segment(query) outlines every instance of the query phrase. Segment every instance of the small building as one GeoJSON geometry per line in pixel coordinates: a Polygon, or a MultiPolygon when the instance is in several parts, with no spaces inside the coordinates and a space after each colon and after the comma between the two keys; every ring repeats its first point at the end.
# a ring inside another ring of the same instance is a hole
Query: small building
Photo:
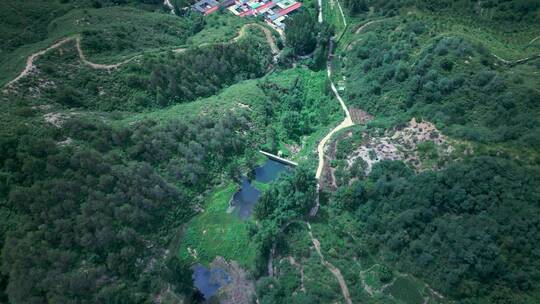
{"type": "Polygon", "coordinates": [[[205,16],[210,14],[216,11],[220,8],[228,7],[235,4],[235,0],[220,0],[222,1],[214,0],[201,0],[192,5],[193,9],[205,15],[205,16]]]}
{"type": "Polygon", "coordinates": [[[220,4],[215,0],[201,0],[197,2],[191,7],[195,10],[205,15],[205,16],[211,13],[216,11],[218,9],[220,4]]]}

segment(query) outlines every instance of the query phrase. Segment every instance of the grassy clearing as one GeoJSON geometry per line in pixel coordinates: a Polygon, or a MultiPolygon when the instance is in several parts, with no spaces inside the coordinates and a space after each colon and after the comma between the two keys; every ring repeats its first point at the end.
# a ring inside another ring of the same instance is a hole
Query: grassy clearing
{"type": "Polygon", "coordinates": [[[529,44],[534,38],[540,36],[540,30],[535,27],[525,27],[514,30],[512,29],[502,29],[497,26],[490,26],[482,25],[472,22],[469,18],[427,13],[416,11],[411,16],[415,19],[429,25],[430,38],[419,42],[423,45],[428,45],[431,41],[441,37],[447,37],[451,36],[462,37],[474,43],[483,44],[494,54],[508,60],[516,60],[536,54],[540,53],[540,45],[535,43],[529,44]]]}
{"type": "MultiPolygon", "coordinates": [[[[416,280],[408,276],[400,276],[384,291],[386,291],[395,298],[407,304],[419,304],[424,303],[424,299],[423,290],[425,293],[425,287],[420,283],[416,280]]],[[[432,301],[437,300],[434,298],[429,298],[429,294],[425,296],[432,301]]]]}
{"type": "MultiPolygon", "coordinates": [[[[345,24],[339,8],[337,0],[330,0],[328,1],[323,1],[323,17],[326,22],[333,25],[335,28],[337,38],[340,37],[342,33],[346,30],[346,24],[345,24]]],[[[346,14],[345,16],[346,20],[348,17],[346,14]]]]}
{"type": "Polygon", "coordinates": [[[206,114],[213,115],[225,113],[234,108],[241,109],[243,105],[249,105],[259,99],[262,93],[257,86],[257,80],[247,80],[231,86],[225,89],[219,94],[206,98],[202,98],[192,102],[179,104],[163,109],[139,113],[128,117],[120,122],[122,124],[127,124],[143,120],[150,119],[159,122],[164,122],[184,117],[206,114]]]}
{"type": "Polygon", "coordinates": [[[540,29],[534,24],[516,22],[511,24],[498,24],[493,22],[479,21],[469,16],[443,14],[419,12],[415,11],[414,15],[434,25],[434,30],[440,33],[450,32],[455,33],[487,45],[496,54],[502,57],[509,56],[508,60],[514,60],[540,52],[540,45],[535,43],[529,44],[532,40],[540,35],[540,29]]]}
{"type": "Polygon", "coordinates": [[[249,234],[249,230],[250,222],[241,220],[233,214],[227,214],[228,203],[239,187],[232,183],[217,189],[209,196],[204,212],[194,218],[188,223],[179,251],[180,258],[185,261],[198,262],[207,265],[217,256],[221,256],[228,260],[234,260],[238,262],[243,266],[249,269],[253,268],[256,249],[250,239],[249,234]],[[188,249],[197,251],[196,258],[189,253],[188,249]]]}
{"type": "Polygon", "coordinates": [[[285,157],[290,157],[296,161],[308,161],[316,166],[316,144],[342,119],[343,115],[337,100],[326,92],[326,77],[324,72],[314,72],[304,69],[292,69],[273,74],[261,79],[243,81],[226,88],[218,94],[207,98],[202,98],[190,103],[183,103],[159,110],[145,112],[129,116],[117,123],[128,124],[147,119],[151,119],[160,123],[187,116],[202,115],[223,115],[230,110],[237,111],[247,111],[256,127],[266,128],[266,124],[270,122],[270,127],[276,130],[279,149],[286,153],[285,144],[290,145],[294,144],[301,147],[300,151],[291,157],[287,152],[285,157]],[[269,106],[282,107],[283,103],[277,102],[274,106],[260,86],[261,83],[272,83],[284,88],[302,87],[302,93],[301,97],[306,104],[300,116],[309,126],[309,132],[297,141],[287,138],[287,132],[281,124],[280,112],[275,113],[275,117],[269,122],[262,119],[269,106]]]}
{"type": "Polygon", "coordinates": [[[94,60],[102,62],[117,62],[120,58],[149,49],[161,48],[185,44],[187,37],[191,36],[193,30],[190,18],[179,18],[173,15],[146,11],[130,7],[114,7],[105,9],[94,9],[74,10],[50,23],[48,27],[48,37],[63,37],[81,33],[83,34],[82,46],[89,60],[94,60]]]}
{"type": "Polygon", "coordinates": [[[228,12],[219,13],[211,14],[205,18],[205,25],[204,29],[187,39],[187,44],[196,46],[207,43],[214,43],[225,42],[230,40],[238,35],[238,32],[242,25],[254,22],[254,20],[250,18],[239,18],[228,12]]]}

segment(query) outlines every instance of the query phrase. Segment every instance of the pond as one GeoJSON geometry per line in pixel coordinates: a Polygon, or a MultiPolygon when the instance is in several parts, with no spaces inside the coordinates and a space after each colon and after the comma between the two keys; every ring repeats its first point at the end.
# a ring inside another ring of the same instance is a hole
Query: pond
{"type": "Polygon", "coordinates": [[[224,269],[218,268],[208,268],[200,264],[197,264],[192,267],[193,273],[192,277],[194,282],[194,286],[201,292],[206,300],[208,300],[212,297],[217,294],[220,288],[226,285],[230,282],[230,277],[224,269]]]}
{"type": "MultiPolygon", "coordinates": [[[[243,177],[240,190],[234,194],[233,199],[235,210],[235,214],[244,220],[250,217],[261,194],[261,192],[253,186],[247,177],[243,177]]],[[[255,168],[253,174],[257,182],[266,183],[274,181],[282,174],[291,170],[290,166],[284,164],[274,160],[268,159],[263,166],[255,168]]]]}
{"type": "Polygon", "coordinates": [[[290,166],[277,161],[272,160],[268,159],[263,166],[255,168],[255,178],[258,182],[267,183],[271,182],[277,179],[282,173],[287,172],[291,170],[290,166]]]}
{"type": "MultiPolygon", "coordinates": [[[[224,287],[231,282],[231,278],[225,269],[217,267],[212,267],[208,268],[201,264],[195,264],[192,268],[194,285],[204,297],[205,300],[208,301],[219,292],[220,288],[224,287]]],[[[234,194],[233,199],[234,213],[243,220],[249,219],[261,194],[261,193],[251,182],[247,177],[243,177],[241,183],[241,188],[234,194]]],[[[257,182],[264,183],[269,183],[275,180],[283,173],[291,171],[291,167],[280,162],[268,159],[263,165],[254,169],[252,175],[257,182]]]]}

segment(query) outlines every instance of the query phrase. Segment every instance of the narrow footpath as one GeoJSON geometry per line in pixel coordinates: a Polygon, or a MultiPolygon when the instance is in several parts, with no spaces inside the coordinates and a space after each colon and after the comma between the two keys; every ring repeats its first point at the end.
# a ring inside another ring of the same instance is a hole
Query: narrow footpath
{"type": "MultiPolygon", "coordinates": [[[[332,80],[332,64],[334,44],[333,39],[330,39],[329,52],[327,63],[327,74],[333,92],[340,104],[345,116],[344,120],[339,125],[333,129],[322,139],[317,148],[319,162],[316,174],[317,184],[317,191],[320,192],[322,174],[325,163],[325,147],[327,142],[331,139],[333,135],[341,130],[354,125],[354,123],[351,118],[350,113],[345,103],[332,80]]],[[[322,253],[320,243],[313,235],[310,223],[307,222],[310,237],[315,249],[321,260],[321,262],[336,278],[340,286],[342,294],[347,304],[352,304],[348,287],[344,278],[339,269],[325,259],[324,255],[322,253]]],[[[310,216],[315,216],[319,208],[319,199],[317,194],[316,204],[310,212],[310,216]]],[[[319,0],[319,23],[323,23],[322,4],[322,0],[319,0]]],[[[345,17],[340,5],[340,8],[344,22],[346,23],[345,17]]]]}
{"type": "Polygon", "coordinates": [[[319,161],[317,170],[316,175],[316,179],[320,181],[322,173],[325,163],[325,145],[331,138],[334,134],[341,130],[349,127],[354,125],[349,111],[344,101],[340,95],[335,85],[332,80],[332,69],[333,43],[334,42],[330,41],[330,51],[329,58],[327,66],[327,74],[331,84],[331,88],[333,92],[340,104],[342,109],[345,113],[345,117],[343,121],[322,139],[317,148],[319,161]]]}
{"type": "MultiPolygon", "coordinates": [[[[137,55],[117,63],[113,64],[104,64],[94,63],[88,60],[87,59],[81,47],[81,35],[74,35],[76,36],[67,37],[57,42],[45,49],[39,51],[31,55],[27,59],[24,70],[16,77],[5,85],[4,88],[8,88],[10,87],[29,74],[36,68],[35,63],[36,59],[50,51],[58,48],[71,41],[75,41],[77,52],[81,62],[93,69],[111,70],[116,69],[138,58],[142,57],[142,54],[137,55]]],[[[242,26],[236,36],[227,42],[218,42],[221,43],[235,43],[247,34],[247,28],[251,27],[261,29],[265,35],[266,40],[270,47],[271,51],[274,56],[274,61],[276,61],[280,52],[272,32],[267,28],[259,24],[252,23],[242,26]]],[[[186,51],[188,48],[177,48],[172,50],[173,52],[180,53],[186,51]]],[[[198,46],[200,47],[213,44],[214,43],[204,43],[198,46]]]]}
{"type": "Polygon", "coordinates": [[[321,262],[337,279],[341,289],[343,295],[347,304],[352,304],[352,299],[351,301],[349,290],[340,270],[332,264],[326,260],[322,253],[320,243],[313,235],[311,229],[311,224],[307,223],[311,240],[314,246],[316,251],[320,258],[321,262]]]}
{"type": "Polygon", "coordinates": [[[318,14],[318,22],[321,23],[323,22],[323,17],[322,4],[322,0],[318,0],[319,13],[318,14]]]}

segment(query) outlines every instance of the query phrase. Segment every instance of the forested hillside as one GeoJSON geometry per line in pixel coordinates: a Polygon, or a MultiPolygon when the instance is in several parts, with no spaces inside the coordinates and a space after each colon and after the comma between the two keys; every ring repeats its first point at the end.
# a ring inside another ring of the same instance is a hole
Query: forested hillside
{"type": "Polygon", "coordinates": [[[241,18],[222,8],[206,17],[189,8],[192,0],[37,0],[0,3],[0,303],[402,303],[529,304],[540,302],[540,18],[540,2],[532,0],[451,1],[355,0],[302,1],[302,7],[284,19],[284,31],[271,26],[264,16],[241,18]]]}
{"type": "Polygon", "coordinates": [[[342,31],[336,33],[337,51],[331,67],[334,71],[333,80],[348,106],[356,126],[339,132],[327,146],[328,164],[322,179],[321,209],[315,218],[302,216],[288,206],[294,199],[281,200],[281,193],[295,190],[301,199],[306,191],[294,185],[281,184],[289,190],[270,189],[267,193],[271,200],[263,196],[258,214],[267,222],[259,235],[271,240],[266,248],[277,274],[260,281],[258,287],[262,303],[482,303],[536,303],[538,299],[538,254],[534,244],[540,240],[537,229],[540,212],[538,151],[540,83],[538,78],[540,46],[538,42],[539,6],[535,1],[341,1],[345,12],[344,21],[337,5],[323,5],[323,15],[342,31]]]}

